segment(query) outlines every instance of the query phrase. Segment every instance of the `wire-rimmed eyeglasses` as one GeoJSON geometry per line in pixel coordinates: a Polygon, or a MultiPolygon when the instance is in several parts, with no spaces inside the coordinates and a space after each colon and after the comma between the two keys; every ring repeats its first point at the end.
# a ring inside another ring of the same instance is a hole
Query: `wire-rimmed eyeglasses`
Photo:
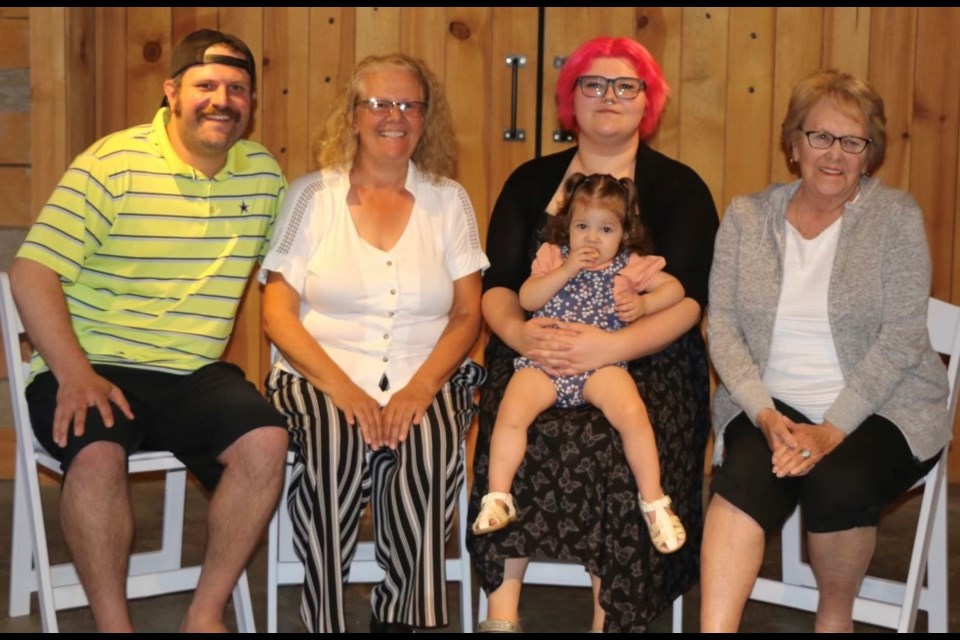
{"type": "Polygon", "coordinates": [[[422,118],[426,114],[428,103],[420,101],[395,101],[377,98],[369,98],[362,100],[357,100],[356,105],[364,107],[372,113],[376,115],[380,115],[384,116],[392,112],[395,107],[401,112],[400,113],[408,117],[422,118]]]}
{"type": "Polygon", "coordinates": [[[837,136],[826,131],[802,131],[807,139],[810,146],[815,149],[827,149],[831,147],[835,141],[839,140],[841,149],[845,152],[852,154],[859,154],[863,153],[872,140],[853,135],[837,136]]]}
{"type": "Polygon", "coordinates": [[[630,100],[635,99],[641,92],[646,91],[646,82],[642,79],[630,77],[608,78],[596,75],[585,75],[579,77],[577,81],[583,95],[587,97],[601,97],[606,94],[608,87],[612,84],[615,95],[619,98],[630,100]]]}

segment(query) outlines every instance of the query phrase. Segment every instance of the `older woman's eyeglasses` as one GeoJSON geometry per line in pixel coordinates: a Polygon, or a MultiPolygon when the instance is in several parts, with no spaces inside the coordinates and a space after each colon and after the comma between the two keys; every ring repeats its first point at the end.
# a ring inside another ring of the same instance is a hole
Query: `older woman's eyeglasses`
{"type": "Polygon", "coordinates": [[[845,136],[837,136],[825,131],[803,131],[811,147],[815,149],[827,149],[831,147],[835,141],[839,141],[841,149],[845,152],[853,154],[862,154],[872,140],[856,136],[849,135],[845,136]]]}
{"type": "Polygon", "coordinates": [[[418,101],[394,101],[376,98],[370,98],[363,100],[358,100],[355,105],[362,106],[375,115],[379,115],[384,116],[390,114],[395,107],[399,110],[401,114],[408,117],[421,118],[425,115],[427,108],[427,103],[418,101]]]}
{"type": "Polygon", "coordinates": [[[609,86],[613,85],[614,92],[617,97],[629,100],[635,99],[641,92],[646,91],[646,83],[643,79],[628,77],[610,78],[594,75],[586,75],[578,77],[577,82],[583,95],[587,97],[601,97],[605,95],[609,86]]]}

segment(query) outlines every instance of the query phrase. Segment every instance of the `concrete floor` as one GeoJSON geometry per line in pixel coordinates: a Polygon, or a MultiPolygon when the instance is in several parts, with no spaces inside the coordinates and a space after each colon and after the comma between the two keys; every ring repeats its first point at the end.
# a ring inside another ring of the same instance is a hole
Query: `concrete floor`
{"type": "MultiPolygon", "coordinates": [[[[527,586],[524,591],[521,614],[527,632],[564,632],[588,630],[590,622],[590,595],[588,589],[555,587],[527,586]]],[[[871,572],[885,577],[901,579],[905,578],[919,500],[912,499],[889,513],[881,525],[877,552],[871,572]]],[[[175,632],[190,601],[190,593],[138,600],[130,604],[135,624],[141,632],[175,632]]],[[[784,608],[752,602],[747,605],[742,628],[746,632],[803,632],[812,630],[813,615],[784,608]]],[[[0,633],[39,632],[42,627],[34,604],[32,615],[15,618],[6,617],[9,582],[10,519],[6,517],[0,531],[0,612],[0,633]]],[[[158,481],[138,482],[133,488],[138,526],[137,549],[150,549],[156,542],[162,486],[158,481]]],[[[951,632],[960,631],[960,539],[960,485],[953,485],[949,499],[951,632]]],[[[205,532],[206,499],[201,490],[191,483],[188,489],[185,528],[193,534],[184,546],[184,562],[199,563],[205,532]]],[[[263,544],[250,565],[249,575],[258,629],[264,630],[266,625],[266,555],[263,544]]],[[[366,632],[369,618],[369,585],[349,585],[347,592],[347,611],[351,631],[366,632]]],[[[56,514],[57,488],[44,488],[43,495],[51,554],[54,562],[66,560],[66,556],[56,514]]],[[[282,632],[303,632],[303,627],[298,617],[299,586],[280,589],[279,626],[282,632]]],[[[58,620],[62,632],[91,632],[95,628],[88,608],[59,612],[58,620]]],[[[695,586],[684,598],[684,629],[690,633],[698,630],[699,591],[695,586]]],[[[776,578],[779,541],[774,539],[768,549],[763,575],[776,578]]],[[[450,586],[451,627],[439,630],[457,632],[460,628],[457,585],[450,586]]],[[[12,481],[0,481],[0,514],[11,514],[12,481]]],[[[671,627],[671,616],[668,610],[649,627],[653,632],[668,632],[671,627]]],[[[885,630],[857,624],[857,631],[868,633],[885,630]]],[[[925,616],[921,613],[916,629],[926,630],[925,616]]],[[[228,623],[233,625],[232,612],[228,615],[228,623]]]]}

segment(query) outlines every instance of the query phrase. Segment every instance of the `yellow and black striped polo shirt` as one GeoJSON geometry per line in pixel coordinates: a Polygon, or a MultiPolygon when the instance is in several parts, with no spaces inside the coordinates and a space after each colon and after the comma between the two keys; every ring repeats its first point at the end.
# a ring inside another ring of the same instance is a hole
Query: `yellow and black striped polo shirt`
{"type": "MultiPolygon", "coordinates": [[[[171,147],[165,128],[170,111],[161,108],[151,124],[134,127],[99,140],[72,163],[31,229],[17,256],[44,264],[60,275],[74,330],[91,363],[120,365],[185,374],[220,358],[233,328],[236,310],[252,268],[266,251],[266,241],[287,184],[274,157],[260,144],[241,139],[229,152],[225,167],[210,179],[184,162],[171,147]]],[[[32,362],[34,372],[47,368],[36,352],[32,362]]]]}

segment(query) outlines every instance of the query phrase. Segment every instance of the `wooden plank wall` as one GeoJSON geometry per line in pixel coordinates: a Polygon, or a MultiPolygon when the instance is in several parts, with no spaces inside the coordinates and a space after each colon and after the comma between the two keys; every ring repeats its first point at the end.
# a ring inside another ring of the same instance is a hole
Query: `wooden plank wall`
{"type": "MultiPolygon", "coordinates": [[[[312,169],[311,138],[328,105],[359,59],[369,54],[401,50],[424,58],[445,83],[456,120],[460,147],[460,178],[472,197],[482,230],[504,179],[517,164],[535,155],[538,122],[544,154],[567,146],[553,141],[555,61],[588,37],[603,34],[634,36],[658,58],[673,92],[653,145],[695,168],[706,180],[721,212],[733,196],[791,178],[779,142],[779,128],[793,84],[816,68],[833,67],[867,76],[886,99],[889,149],[879,176],[893,186],[910,190],[924,209],[935,269],[933,295],[960,303],[960,215],[958,211],[958,117],[960,113],[960,8],[793,7],[789,8],[546,8],[540,65],[538,11],[534,8],[249,7],[245,8],[121,7],[117,8],[0,8],[0,202],[0,226],[27,227],[70,159],[98,136],[150,119],[158,105],[173,45],[185,34],[198,27],[216,27],[242,36],[260,58],[258,103],[250,136],[274,151],[291,180],[312,169]],[[527,64],[518,70],[517,123],[527,133],[523,142],[504,142],[503,131],[511,124],[511,71],[506,56],[526,55],[527,64]],[[31,112],[9,108],[5,97],[16,88],[16,70],[30,67],[31,112]],[[542,116],[537,120],[537,79],[542,65],[542,116]]],[[[261,381],[268,357],[258,320],[259,291],[251,286],[228,357],[244,366],[253,381],[261,381]]],[[[960,455],[953,453],[952,471],[960,471],[960,455]]]]}
{"type": "MultiPolygon", "coordinates": [[[[3,205],[3,214],[0,218],[0,227],[24,227],[29,225],[33,219],[29,195],[30,133],[29,32],[28,10],[24,8],[0,8],[0,201],[3,205]]],[[[6,377],[6,364],[0,360],[0,377],[6,377]]]]}
{"type": "Polygon", "coordinates": [[[0,8],[0,201],[4,202],[4,212],[0,222],[4,226],[27,226],[32,219],[29,198],[27,168],[30,163],[29,29],[28,13],[25,8],[0,8]]]}

